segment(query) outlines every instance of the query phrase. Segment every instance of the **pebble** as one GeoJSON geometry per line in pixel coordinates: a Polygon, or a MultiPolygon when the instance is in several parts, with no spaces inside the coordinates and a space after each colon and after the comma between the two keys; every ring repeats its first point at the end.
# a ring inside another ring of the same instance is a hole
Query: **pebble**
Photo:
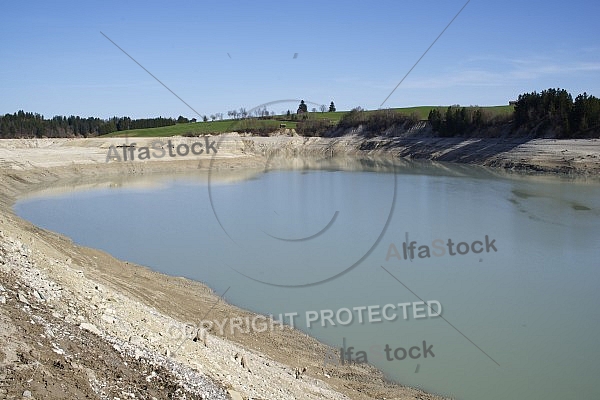
{"type": "Polygon", "coordinates": [[[100,336],[101,334],[100,330],[93,324],[87,323],[82,323],[79,325],[80,329],[82,329],[97,335],[100,336]]]}
{"type": "Polygon", "coordinates": [[[128,340],[131,343],[135,345],[141,345],[144,341],[141,337],[137,336],[130,336],[128,340]]]}
{"type": "Polygon", "coordinates": [[[105,314],[104,313],[101,317],[102,321],[107,322],[105,323],[111,324],[115,323],[115,318],[105,314]]]}
{"type": "Polygon", "coordinates": [[[95,295],[91,297],[91,302],[94,304],[98,304],[103,302],[103,300],[101,296],[95,295]]]}
{"type": "Polygon", "coordinates": [[[23,392],[22,397],[29,398],[33,397],[32,396],[32,393],[28,390],[27,390],[23,392]]]}
{"type": "Polygon", "coordinates": [[[29,305],[29,303],[27,299],[24,294],[20,291],[19,290],[18,296],[18,300],[23,303],[29,305]]]}
{"type": "Polygon", "coordinates": [[[229,388],[228,392],[232,399],[233,400],[243,400],[243,398],[241,394],[234,390],[230,389],[229,388]]]}

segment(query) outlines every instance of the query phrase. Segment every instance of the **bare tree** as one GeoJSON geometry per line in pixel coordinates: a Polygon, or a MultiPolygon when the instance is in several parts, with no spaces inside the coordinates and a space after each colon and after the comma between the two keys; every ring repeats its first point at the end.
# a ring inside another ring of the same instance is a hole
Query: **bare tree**
{"type": "Polygon", "coordinates": [[[215,121],[216,117],[216,115],[215,114],[211,114],[210,117],[212,121],[215,121]]]}
{"type": "Polygon", "coordinates": [[[321,112],[325,112],[327,110],[327,106],[325,105],[321,105],[319,108],[321,112]]]}

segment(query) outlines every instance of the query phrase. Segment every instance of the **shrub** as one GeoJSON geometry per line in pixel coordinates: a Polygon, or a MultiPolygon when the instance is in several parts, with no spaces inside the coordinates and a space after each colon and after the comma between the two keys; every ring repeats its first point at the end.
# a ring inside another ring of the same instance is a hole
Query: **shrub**
{"type": "Polygon", "coordinates": [[[308,119],[297,123],[296,131],[299,135],[304,136],[310,137],[315,136],[323,136],[332,126],[329,120],[321,119],[308,119]]]}

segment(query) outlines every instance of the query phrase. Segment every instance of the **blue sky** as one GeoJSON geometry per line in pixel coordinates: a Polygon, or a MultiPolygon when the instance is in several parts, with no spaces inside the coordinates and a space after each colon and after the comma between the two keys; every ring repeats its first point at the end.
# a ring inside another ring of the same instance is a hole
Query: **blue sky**
{"type": "MultiPolygon", "coordinates": [[[[280,99],[305,99],[322,105],[334,101],[340,111],[359,106],[370,110],[378,107],[464,4],[465,0],[346,2],[302,1],[287,2],[177,1],[166,2],[90,1],[24,1],[4,3],[0,15],[0,114],[22,110],[38,112],[48,117],[56,114],[106,117],[127,115],[138,118],[159,116],[197,115],[100,34],[108,36],[202,115],[255,106],[280,99]]],[[[383,106],[388,107],[424,105],[501,105],[525,92],[560,86],[575,94],[585,91],[600,97],[600,3],[596,1],[472,1],[383,106]]],[[[295,105],[280,103],[269,108],[277,113],[295,105]]]]}

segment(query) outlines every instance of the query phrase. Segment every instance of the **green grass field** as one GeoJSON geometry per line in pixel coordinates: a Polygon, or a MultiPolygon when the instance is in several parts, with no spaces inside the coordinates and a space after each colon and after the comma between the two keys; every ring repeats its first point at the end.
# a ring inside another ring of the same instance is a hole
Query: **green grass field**
{"type": "MultiPolygon", "coordinates": [[[[194,136],[214,134],[218,134],[235,131],[242,131],[248,121],[230,120],[222,120],[224,121],[204,122],[188,123],[156,128],[140,129],[120,131],[101,136],[104,137],[158,137],[181,136],[194,136]]],[[[277,120],[263,120],[259,121],[253,120],[249,120],[258,122],[263,126],[271,126],[278,128],[281,123],[285,123],[286,128],[296,128],[296,122],[281,122],[277,120]]]]}
{"type": "MultiPolygon", "coordinates": [[[[101,137],[158,137],[181,136],[196,136],[212,134],[212,135],[236,131],[242,131],[245,129],[255,127],[269,127],[278,128],[280,124],[285,124],[287,128],[294,129],[297,125],[296,121],[288,120],[286,116],[285,115],[275,116],[273,120],[258,120],[254,119],[244,120],[225,120],[221,121],[189,123],[157,128],[129,130],[110,133],[101,137]]],[[[435,108],[440,108],[444,111],[448,106],[421,106],[417,107],[396,108],[395,111],[405,115],[417,114],[420,120],[427,120],[430,111],[435,108]]],[[[340,120],[348,111],[340,111],[338,112],[323,112],[309,113],[309,118],[329,120],[333,125],[338,123],[340,120]]],[[[513,112],[514,107],[507,105],[505,106],[495,106],[479,107],[493,115],[507,115],[513,112]]],[[[375,111],[366,111],[367,114],[375,111]]]]}

